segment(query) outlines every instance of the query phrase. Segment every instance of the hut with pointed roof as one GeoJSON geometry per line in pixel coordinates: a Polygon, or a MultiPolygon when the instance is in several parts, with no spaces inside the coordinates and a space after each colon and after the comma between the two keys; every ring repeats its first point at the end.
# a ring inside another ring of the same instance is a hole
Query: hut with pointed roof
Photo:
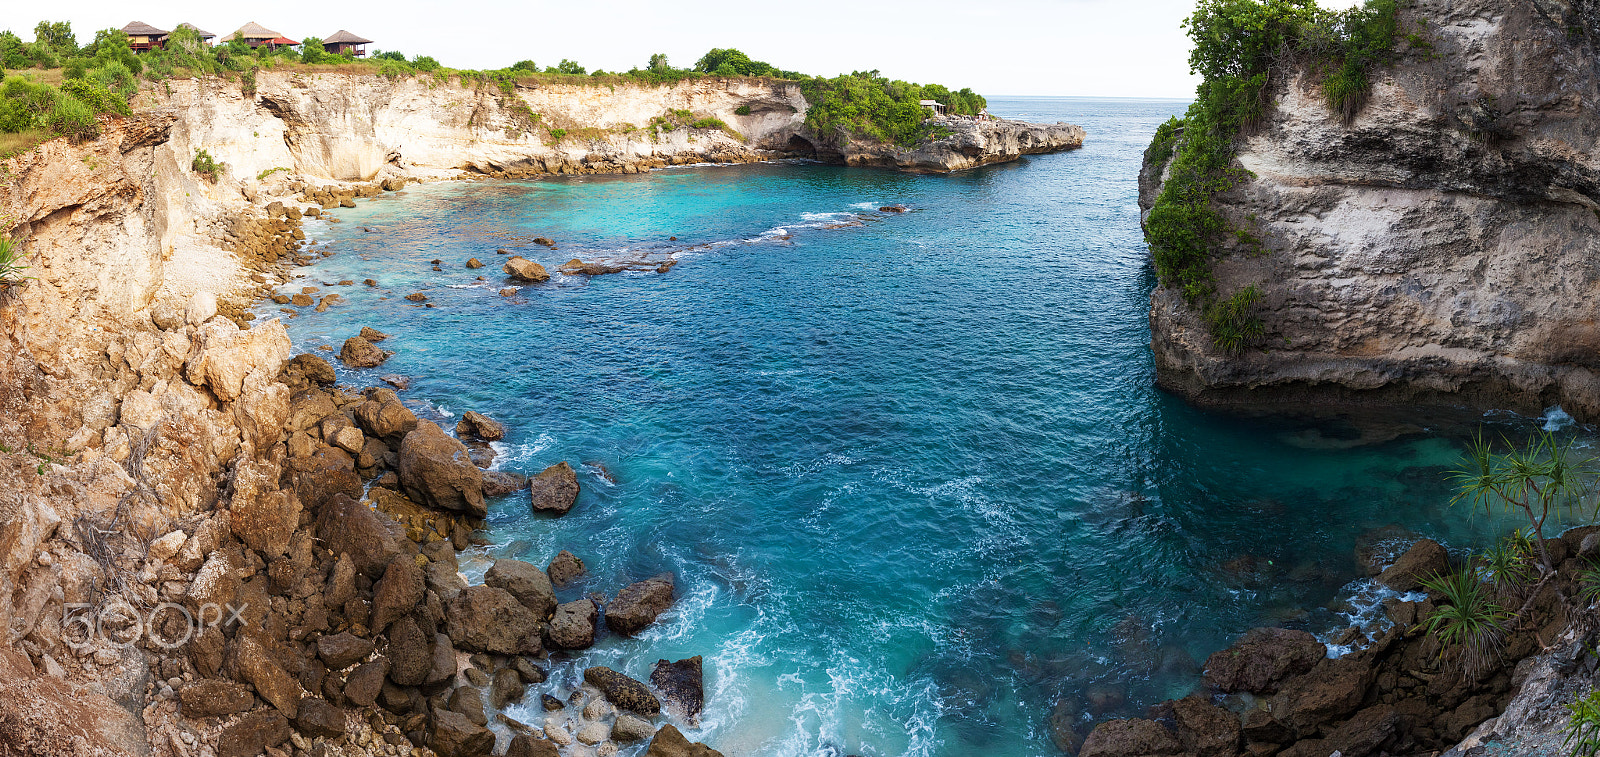
{"type": "Polygon", "coordinates": [[[365,56],[364,46],[374,41],[363,38],[342,29],[322,40],[323,49],[329,53],[340,54],[348,53],[358,57],[365,56]]]}
{"type": "Polygon", "coordinates": [[[219,41],[228,42],[236,38],[240,39],[254,49],[265,45],[272,49],[279,47],[298,45],[299,43],[285,37],[278,32],[266,28],[255,22],[249,22],[233,33],[224,37],[219,41]]]}
{"type": "Polygon", "coordinates": [[[133,21],[120,30],[128,37],[130,48],[137,53],[159,48],[169,31],[160,29],[140,21],[133,21]]]}
{"type": "Polygon", "coordinates": [[[207,31],[205,31],[190,23],[185,22],[177,25],[176,29],[187,29],[196,33],[205,45],[211,46],[211,40],[215,39],[216,35],[207,31]]]}

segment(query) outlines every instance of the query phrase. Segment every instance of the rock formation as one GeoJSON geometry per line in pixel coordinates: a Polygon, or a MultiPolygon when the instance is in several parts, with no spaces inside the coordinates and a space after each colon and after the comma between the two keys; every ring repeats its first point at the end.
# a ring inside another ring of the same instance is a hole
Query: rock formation
{"type": "MultiPolygon", "coordinates": [[[[1329,108],[1314,71],[1289,67],[1277,73],[1261,125],[1238,143],[1237,165],[1255,175],[1218,199],[1216,206],[1231,223],[1262,239],[1263,250],[1224,248],[1213,264],[1219,291],[1227,295],[1253,283],[1261,288],[1265,336],[1255,348],[1233,357],[1214,347],[1200,318],[1171,287],[1157,287],[1149,312],[1159,384],[1207,405],[1338,400],[1363,403],[1471,403],[1532,412],[1558,404],[1583,421],[1600,418],[1600,333],[1592,314],[1600,286],[1589,270],[1600,249],[1600,90],[1599,18],[1589,4],[1538,0],[1418,0],[1399,11],[1407,29],[1422,29],[1423,47],[1400,42],[1397,62],[1372,74],[1373,86],[1364,106],[1350,123],[1329,108]]],[[[1148,166],[1141,178],[1140,204],[1148,211],[1160,190],[1164,166],[1148,166]]]]}

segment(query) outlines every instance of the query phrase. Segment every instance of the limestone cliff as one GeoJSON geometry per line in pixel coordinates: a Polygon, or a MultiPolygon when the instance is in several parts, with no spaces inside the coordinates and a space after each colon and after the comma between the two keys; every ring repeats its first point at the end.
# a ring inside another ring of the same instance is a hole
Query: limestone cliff
{"type": "MultiPolygon", "coordinates": [[[[1431,48],[1407,47],[1393,66],[1376,74],[1367,104],[1349,125],[1329,109],[1313,75],[1304,70],[1280,70],[1263,124],[1239,143],[1238,165],[1255,174],[1216,202],[1226,218],[1262,237],[1265,251],[1224,250],[1213,266],[1221,293],[1260,285],[1266,334],[1258,348],[1233,358],[1215,348],[1199,318],[1173,289],[1158,287],[1152,296],[1150,320],[1158,382],[1201,403],[1228,404],[1313,400],[1472,403],[1534,412],[1557,403],[1584,420],[1600,419],[1600,267],[1600,5],[1582,0],[1417,0],[1401,12],[1408,28],[1420,28],[1431,48]]],[[[1163,173],[1156,165],[1141,176],[1141,205],[1148,211],[1163,173]]]]}
{"type": "Polygon", "coordinates": [[[1015,159],[1023,155],[1080,147],[1085,133],[1077,126],[946,118],[934,120],[948,135],[913,149],[852,139],[840,150],[805,127],[807,104],[797,84],[778,80],[739,78],[694,79],[666,85],[606,85],[545,84],[508,86],[423,76],[402,78],[266,71],[256,74],[255,90],[246,96],[239,82],[214,78],[176,81],[163,91],[146,93],[139,105],[177,118],[172,141],[180,152],[204,149],[228,166],[223,184],[247,185],[272,171],[339,180],[371,180],[383,172],[427,178],[458,171],[508,174],[631,172],[663,165],[699,162],[742,162],[792,156],[846,164],[945,173],[1015,159]],[[717,119],[728,128],[693,128],[701,119],[717,119]]]}

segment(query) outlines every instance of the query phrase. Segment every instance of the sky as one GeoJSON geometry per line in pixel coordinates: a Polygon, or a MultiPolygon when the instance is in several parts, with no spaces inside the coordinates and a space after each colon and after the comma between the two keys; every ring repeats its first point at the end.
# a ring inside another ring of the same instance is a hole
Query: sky
{"type": "MultiPolygon", "coordinates": [[[[166,30],[185,20],[221,36],[252,20],[296,40],[346,30],[376,41],[369,48],[432,56],[448,67],[492,70],[529,58],[542,67],[570,58],[591,69],[614,71],[644,66],[652,53],[666,53],[673,65],[686,68],[712,47],[734,47],[783,69],[828,76],[873,68],[892,78],[970,88],[988,97],[1009,95],[1189,98],[1198,82],[1187,70],[1190,44],[1181,27],[1196,0],[815,0],[805,3],[759,3],[710,0],[671,3],[658,0],[592,0],[554,3],[541,0],[342,0],[336,3],[220,3],[213,0],[77,0],[64,4],[10,2],[0,21],[28,41],[39,20],[70,21],[82,45],[93,38],[93,31],[139,20],[166,30]]],[[[1323,6],[1348,6],[1356,0],[1332,0],[1323,6]]]]}

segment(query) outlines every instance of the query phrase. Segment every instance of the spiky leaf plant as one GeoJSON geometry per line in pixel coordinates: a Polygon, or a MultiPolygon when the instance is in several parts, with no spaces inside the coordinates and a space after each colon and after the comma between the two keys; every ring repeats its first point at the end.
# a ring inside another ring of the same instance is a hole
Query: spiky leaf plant
{"type": "Polygon", "coordinates": [[[1586,565],[1578,572],[1577,581],[1580,597],[1588,607],[1600,600],[1600,563],[1590,559],[1585,561],[1586,565]]]}
{"type": "Polygon", "coordinates": [[[29,267],[21,265],[22,257],[20,246],[14,239],[4,236],[0,236],[0,284],[20,284],[26,279],[20,273],[29,267]]]}
{"type": "Polygon", "coordinates": [[[1519,530],[1502,538],[1499,543],[1485,551],[1480,557],[1480,571],[1482,579],[1489,584],[1501,599],[1517,598],[1524,595],[1537,576],[1534,563],[1537,558],[1537,548],[1525,533],[1519,530]]]}
{"type": "Polygon", "coordinates": [[[1568,704],[1570,718],[1563,746],[1570,750],[1571,757],[1595,757],[1600,751],[1600,689],[1568,704]]]}
{"type": "Polygon", "coordinates": [[[1452,477],[1459,491],[1451,503],[1466,502],[1490,512],[1497,509],[1522,513],[1528,519],[1546,575],[1554,573],[1555,567],[1544,544],[1543,526],[1551,515],[1579,511],[1585,507],[1584,498],[1592,492],[1595,481],[1595,468],[1593,458],[1579,458],[1573,454],[1571,439],[1559,442],[1553,433],[1541,430],[1533,434],[1526,445],[1520,447],[1506,442],[1509,451],[1498,454],[1480,432],[1470,444],[1461,469],[1452,477]]]}
{"type": "Polygon", "coordinates": [[[1444,595],[1447,604],[1439,605],[1424,622],[1427,631],[1437,637],[1445,647],[1461,646],[1464,672],[1473,678],[1498,662],[1510,614],[1494,600],[1489,590],[1472,570],[1464,570],[1452,574],[1435,576],[1422,580],[1422,585],[1429,590],[1444,595]]]}

